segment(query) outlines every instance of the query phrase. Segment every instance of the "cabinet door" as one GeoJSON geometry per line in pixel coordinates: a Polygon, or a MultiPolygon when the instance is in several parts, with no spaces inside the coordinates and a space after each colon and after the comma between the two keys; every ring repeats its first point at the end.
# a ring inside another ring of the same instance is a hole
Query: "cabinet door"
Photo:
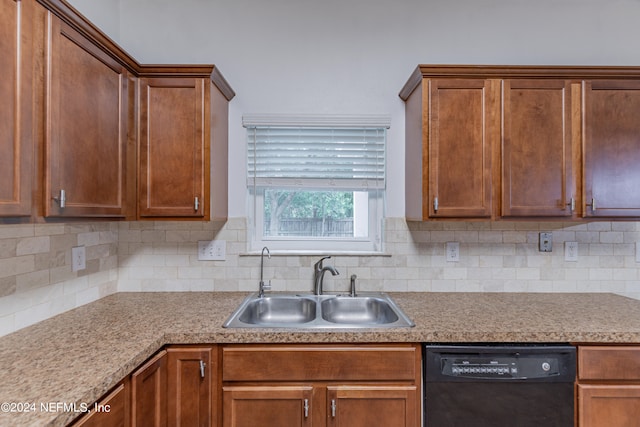
{"type": "Polygon", "coordinates": [[[168,421],[170,426],[208,426],[212,425],[214,402],[213,394],[215,385],[214,377],[217,372],[217,358],[213,356],[212,347],[194,347],[184,348],[167,348],[168,383],[167,388],[168,421]]]}
{"type": "Polygon", "coordinates": [[[589,217],[640,217],[640,212],[640,156],[640,121],[637,116],[640,109],[640,82],[631,80],[609,81],[585,81],[584,155],[585,171],[585,195],[587,207],[584,214],[589,217]]]}
{"type": "Polygon", "coordinates": [[[56,17],[52,17],[49,35],[45,98],[46,102],[44,215],[48,217],[123,217],[126,213],[126,195],[127,101],[127,73],[123,66],[81,34],[56,17]]]}
{"type": "Polygon", "coordinates": [[[388,427],[418,427],[420,423],[420,417],[417,390],[415,386],[394,386],[390,385],[382,386],[331,386],[327,386],[328,426],[359,427],[383,426],[388,427]]]}
{"type": "Polygon", "coordinates": [[[313,388],[309,386],[233,386],[223,387],[223,427],[284,426],[291,427],[300,426],[312,426],[312,394],[313,388]]]}
{"type": "Polygon", "coordinates": [[[130,392],[128,380],[119,385],[111,392],[93,406],[90,407],[90,412],[74,423],[72,427],[126,427],[130,425],[130,392]]]}
{"type": "Polygon", "coordinates": [[[27,18],[32,5],[18,0],[3,0],[0,6],[0,72],[2,76],[0,82],[0,154],[0,216],[27,216],[31,214],[31,184],[33,140],[30,129],[31,89],[30,50],[27,42],[31,20],[27,18]]]}
{"type": "Polygon", "coordinates": [[[139,213],[140,217],[187,217],[204,218],[208,212],[208,203],[210,132],[208,128],[210,84],[203,78],[145,78],[140,80],[140,142],[139,213]]]}
{"type": "Polygon", "coordinates": [[[559,80],[504,80],[503,85],[503,100],[502,119],[503,123],[502,146],[502,216],[572,216],[572,178],[571,87],[569,81],[559,80]]]}
{"type": "Polygon", "coordinates": [[[578,384],[578,423],[579,427],[637,427],[640,419],[640,385],[588,385],[578,384]]]}
{"type": "Polygon", "coordinates": [[[492,177],[491,172],[492,142],[496,114],[495,93],[491,81],[479,79],[441,79],[430,81],[429,96],[429,121],[427,129],[428,153],[429,196],[423,198],[423,210],[428,212],[430,217],[457,217],[462,218],[491,216],[492,177]]]}
{"type": "Polygon", "coordinates": [[[163,350],[132,374],[131,380],[132,384],[132,414],[131,421],[133,427],[149,426],[152,427],[163,427],[167,426],[166,400],[167,386],[167,362],[166,351],[163,350]]]}

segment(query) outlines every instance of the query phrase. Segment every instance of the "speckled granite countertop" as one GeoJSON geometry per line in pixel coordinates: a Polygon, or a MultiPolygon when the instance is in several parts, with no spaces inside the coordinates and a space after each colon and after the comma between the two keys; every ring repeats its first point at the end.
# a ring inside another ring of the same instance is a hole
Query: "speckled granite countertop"
{"type": "Polygon", "coordinates": [[[412,293],[392,293],[394,300],[416,324],[415,328],[399,329],[336,330],[295,330],[225,329],[220,326],[248,293],[121,293],[113,295],[0,338],[0,402],[35,403],[36,409],[25,413],[5,413],[6,405],[0,412],[0,426],[19,426],[64,425],[80,414],[66,411],[46,412],[41,410],[40,403],[91,404],[165,344],[209,343],[432,342],[563,342],[586,343],[640,343],[640,301],[610,294],[412,293]]]}

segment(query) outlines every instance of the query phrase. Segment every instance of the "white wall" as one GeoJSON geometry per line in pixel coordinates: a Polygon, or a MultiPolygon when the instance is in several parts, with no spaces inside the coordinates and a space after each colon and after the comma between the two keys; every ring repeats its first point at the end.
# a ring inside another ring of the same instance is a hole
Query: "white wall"
{"type": "Polygon", "coordinates": [[[219,67],[237,93],[230,106],[230,161],[233,165],[230,178],[230,217],[245,217],[244,159],[245,137],[240,118],[246,113],[275,113],[392,114],[392,125],[389,135],[388,185],[395,190],[388,193],[387,214],[392,217],[404,216],[404,172],[404,106],[397,94],[418,63],[619,65],[640,65],[636,41],[640,36],[640,1],[636,0],[347,0],[149,0],[71,0],[73,4],[99,25],[104,21],[109,35],[113,29],[112,14],[102,14],[106,10],[119,10],[120,22],[117,37],[122,47],[143,63],[214,63],[219,67]]]}
{"type": "Polygon", "coordinates": [[[120,30],[120,10],[121,0],[104,0],[100,1],[94,0],[73,0],[68,2],[117,43],[121,41],[119,36],[120,30]]]}

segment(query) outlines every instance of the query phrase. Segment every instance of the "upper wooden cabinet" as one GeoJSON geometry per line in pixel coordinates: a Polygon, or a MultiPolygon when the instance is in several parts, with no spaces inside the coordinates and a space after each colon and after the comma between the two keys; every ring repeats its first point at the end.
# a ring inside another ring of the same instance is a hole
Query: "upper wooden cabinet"
{"type": "Polygon", "coordinates": [[[501,146],[502,174],[502,201],[500,214],[504,217],[517,216],[563,217],[571,216],[575,208],[575,186],[573,175],[572,124],[580,124],[579,117],[572,121],[572,108],[571,85],[568,80],[538,79],[507,79],[502,82],[502,108],[501,112],[502,128],[501,146]]]}
{"type": "Polygon", "coordinates": [[[48,21],[49,27],[47,40],[45,83],[44,198],[44,217],[89,217],[94,216],[124,218],[127,213],[127,179],[136,179],[126,174],[127,156],[134,153],[127,153],[128,75],[126,68],[89,39],[56,16],[49,16],[48,21]]]}
{"type": "Polygon", "coordinates": [[[640,123],[637,119],[640,109],[640,69],[629,67],[557,67],[420,65],[399,94],[406,103],[406,218],[412,220],[425,220],[442,218],[479,219],[521,218],[578,219],[585,217],[640,217],[640,175],[635,165],[640,164],[640,123]]]}
{"type": "Polygon", "coordinates": [[[179,219],[227,219],[228,102],[236,95],[216,67],[209,65],[140,65],[89,21],[63,0],[1,0],[0,5],[0,94],[3,101],[0,107],[0,191],[0,221],[14,221],[13,217],[40,218],[179,219]]]}
{"type": "Polygon", "coordinates": [[[491,217],[492,186],[491,178],[492,158],[492,133],[497,129],[491,121],[497,98],[495,89],[490,81],[482,79],[430,79],[423,104],[429,118],[424,125],[423,142],[427,143],[426,156],[420,156],[418,152],[423,151],[417,144],[407,151],[407,156],[422,157],[423,172],[428,174],[427,197],[423,197],[423,211],[428,213],[428,217],[491,217]]]}
{"type": "Polygon", "coordinates": [[[587,217],[640,217],[640,80],[586,80],[584,93],[585,101],[584,131],[585,193],[585,213],[587,217]]]}
{"type": "Polygon", "coordinates": [[[174,67],[144,70],[145,76],[139,80],[140,106],[139,121],[140,125],[138,199],[138,214],[141,219],[169,218],[176,217],[202,219],[224,219],[227,214],[227,121],[227,102],[234,94],[215,68],[174,67]]]}
{"type": "Polygon", "coordinates": [[[31,196],[33,165],[33,139],[31,118],[32,74],[31,51],[28,39],[33,23],[32,11],[33,7],[32,3],[18,0],[2,0],[0,11],[0,72],[2,76],[0,80],[0,150],[0,210],[0,216],[31,216],[31,196]]]}

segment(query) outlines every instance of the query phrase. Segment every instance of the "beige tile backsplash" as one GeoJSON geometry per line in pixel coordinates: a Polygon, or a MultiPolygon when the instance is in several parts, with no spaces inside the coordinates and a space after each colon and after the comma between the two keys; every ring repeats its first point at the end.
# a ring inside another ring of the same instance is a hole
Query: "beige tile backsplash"
{"type": "MultiPolygon", "coordinates": [[[[233,218],[225,222],[123,222],[11,225],[0,225],[0,336],[118,291],[256,291],[259,278],[259,256],[246,253],[248,232],[245,218],[233,218]],[[226,261],[198,261],[197,256],[197,241],[215,239],[226,240],[226,261]],[[71,271],[71,247],[79,245],[86,246],[87,269],[76,273],[71,271]]],[[[363,290],[475,292],[612,292],[640,299],[640,265],[635,258],[636,242],[640,240],[640,222],[547,223],[539,222],[461,222],[407,223],[401,218],[388,218],[385,224],[386,256],[358,256],[336,255],[329,262],[341,272],[338,277],[326,276],[325,289],[332,291],[347,291],[350,274],[358,275],[358,287],[363,290]],[[540,253],[537,248],[539,231],[551,231],[553,235],[553,253],[540,253]],[[445,242],[460,241],[460,262],[446,262],[444,250],[445,242]],[[564,241],[578,241],[579,257],[577,262],[564,261],[564,241]]],[[[276,291],[311,291],[312,265],[319,256],[273,255],[265,264],[264,276],[276,291]]]]}

